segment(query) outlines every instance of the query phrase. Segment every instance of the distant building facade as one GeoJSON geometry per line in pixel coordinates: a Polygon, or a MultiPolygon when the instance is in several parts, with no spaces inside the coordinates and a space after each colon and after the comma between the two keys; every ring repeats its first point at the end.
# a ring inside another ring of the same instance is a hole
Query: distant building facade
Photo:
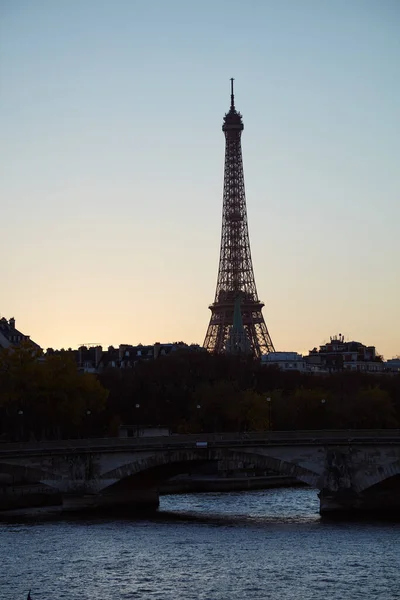
{"type": "Polygon", "coordinates": [[[122,344],[117,347],[109,346],[107,350],[103,350],[102,346],[98,345],[80,346],[77,351],[72,351],[74,355],[79,369],[84,372],[99,373],[109,368],[128,369],[133,368],[141,362],[154,360],[180,350],[205,352],[205,349],[196,344],[188,345],[182,342],[170,343],[163,344],[158,342],[153,345],[136,345],[122,344]]]}
{"type": "Polygon", "coordinates": [[[120,425],[119,430],[118,437],[122,438],[137,437],[156,437],[167,436],[171,435],[171,430],[167,427],[158,426],[130,425],[120,425]]]}
{"type": "Polygon", "coordinates": [[[284,371],[295,371],[314,374],[327,374],[335,372],[345,371],[371,373],[400,373],[400,357],[394,358],[385,362],[377,353],[374,346],[368,346],[356,341],[345,341],[343,335],[330,337],[330,342],[321,345],[318,350],[316,347],[309,351],[309,355],[303,356],[295,352],[272,352],[261,358],[261,363],[266,366],[275,366],[284,371]]]}
{"type": "Polygon", "coordinates": [[[376,350],[374,346],[368,346],[356,341],[345,341],[344,336],[340,335],[331,337],[329,342],[320,346],[318,350],[315,346],[304,359],[311,371],[335,372],[340,371],[357,371],[375,373],[384,372],[385,368],[385,364],[380,356],[376,355],[376,350]]]}
{"type": "Polygon", "coordinates": [[[261,361],[263,365],[268,366],[275,366],[282,370],[287,371],[294,371],[305,372],[307,369],[307,365],[302,355],[295,352],[273,352],[262,356],[261,361]]]}
{"type": "Polygon", "coordinates": [[[15,320],[13,317],[8,320],[3,316],[0,320],[0,348],[5,348],[17,346],[24,342],[29,342],[35,347],[39,349],[41,347],[31,340],[29,336],[23,333],[16,329],[15,320]]]}
{"type": "Polygon", "coordinates": [[[400,357],[396,357],[386,361],[385,365],[386,369],[386,371],[394,373],[400,373],[400,357]]]}

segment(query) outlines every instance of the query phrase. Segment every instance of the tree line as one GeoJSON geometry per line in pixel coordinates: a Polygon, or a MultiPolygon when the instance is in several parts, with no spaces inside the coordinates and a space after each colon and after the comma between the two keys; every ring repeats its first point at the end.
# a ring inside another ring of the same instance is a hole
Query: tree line
{"type": "Polygon", "coordinates": [[[284,372],[274,367],[267,367],[252,359],[225,355],[213,356],[206,352],[179,350],[171,355],[139,363],[132,369],[110,368],[98,374],[83,373],[78,371],[73,354],[69,351],[46,355],[25,344],[17,349],[0,349],[0,435],[5,439],[20,440],[107,436],[117,436],[120,424],[134,427],[163,426],[177,433],[314,429],[400,428],[400,375],[377,375],[343,372],[327,375],[315,375],[296,372],[284,372]]]}

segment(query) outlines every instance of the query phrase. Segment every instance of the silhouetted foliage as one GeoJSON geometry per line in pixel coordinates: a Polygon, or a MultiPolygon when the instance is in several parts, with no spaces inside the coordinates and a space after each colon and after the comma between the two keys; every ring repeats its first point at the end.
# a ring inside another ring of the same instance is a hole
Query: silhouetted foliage
{"type": "Polygon", "coordinates": [[[95,376],[78,372],[75,361],[68,352],[43,356],[41,351],[34,348],[28,343],[16,348],[0,349],[0,431],[12,440],[47,439],[73,437],[92,433],[99,415],[104,410],[107,393],[95,376]]]}
{"type": "Polygon", "coordinates": [[[214,356],[207,353],[179,351],[169,356],[141,363],[132,370],[111,369],[98,376],[102,384],[109,390],[107,409],[108,416],[117,415],[122,423],[134,425],[158,425],[168,426],[175,432],[251,430],[264,430],[270,428],[282,430],[334,428],[383,428],[398,427],[400,420],[400,376],[367,374],[345,372],[322,376],[281,371],[275,367],[266,367],[251,359],[224,355],[214,356]]]}
{"type": "Polygon", "coordinates": [[[400,426],[400,375],[378,375],[344,372],[324,376],[281,371],[275,367],[266,367],[249,358],[229,356],[213,356],[205,352],[186,352],[182,350],[155,360],[141,362],[132,369],[109,368],[97,376],[78,372],[72,353],[65,351],[44,356],[28,345],[12,350],[0,350],[0,432],[13,439],[35,439],[60,437],[115,436],[121,424],[136,426],[167,426],[174,432],[206,432],[309,429],[396,428],[400,426]]]}

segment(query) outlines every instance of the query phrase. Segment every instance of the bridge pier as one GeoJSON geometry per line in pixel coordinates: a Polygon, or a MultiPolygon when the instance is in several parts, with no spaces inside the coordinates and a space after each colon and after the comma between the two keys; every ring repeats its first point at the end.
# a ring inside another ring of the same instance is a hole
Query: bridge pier
{"type": "Polygon", "coordinates": [[[324,471],[320,486],[321,490],[318,495],[320,500],[320,514],[325,515],[342,512],[353,513],[371,512],[382,515],[389,513],[400,513],[400,475],[396,474],[395,463],[384,466],[376,465],[370,460],[368,454],[362,453],[357,455],[352,448],[327,448],[324,471]],[[371,485],[371,478],[379,472],[384,473],[386,468],[389,477],[376,483],[371,485]]]}
{"type": "Polygon", "coordinates": [[[318,495],[320,502],[320,509],[319,511],[321,515],[331,515],[334,513],[341,513],[350,512],[357,510],[356,503],[356,494],[352,494],[349,490],[336,491],[336,492],[329,490],[321,490],[318,495]]]}
{"type": "Polygon", "coordinates": [[[320,515],[332,515],[335,513],[360,513],[375,513],[376,515],[384,516],[390,514],[400,514],[400,490],[377,490],[372,491],[368,490],[360,493],[344,491],[344,493],[339,491],[335,493],[323,490],[319,493],[320,505],[320,515]]]}

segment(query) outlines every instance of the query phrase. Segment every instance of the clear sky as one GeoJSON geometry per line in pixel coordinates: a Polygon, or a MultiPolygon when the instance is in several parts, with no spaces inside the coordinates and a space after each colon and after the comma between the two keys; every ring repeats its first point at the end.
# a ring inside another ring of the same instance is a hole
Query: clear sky
{"type": "Polygon", "coordinates": [[[15,317],[17,327],[44,347],[76,347],[82,343],[114,344],[178,341],[203,343],[215,291],[220,245],[224,151],[222,117],[229,108],[230,77],[235,77],[235,100],[244,118],[243,149],[249,226],[255,277],[260,298],[265,302],[264,315],[276,350],[306,351],[339,333],[375,347],[388,358],[400,353],[400,201],[400,1],[394,0],[89,0],[0,0],[0,147],[1,259],[0,316],[15,317]]]}

